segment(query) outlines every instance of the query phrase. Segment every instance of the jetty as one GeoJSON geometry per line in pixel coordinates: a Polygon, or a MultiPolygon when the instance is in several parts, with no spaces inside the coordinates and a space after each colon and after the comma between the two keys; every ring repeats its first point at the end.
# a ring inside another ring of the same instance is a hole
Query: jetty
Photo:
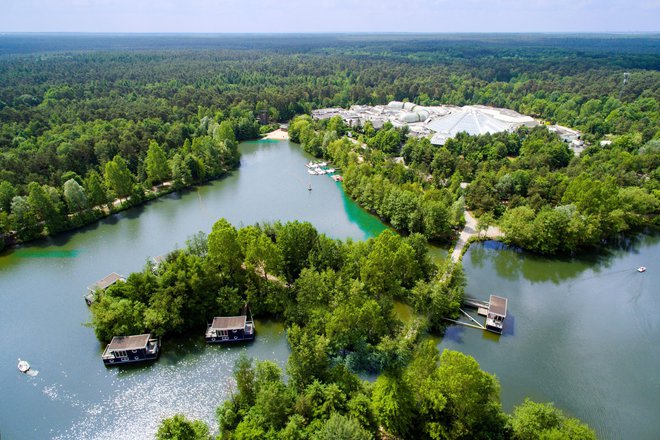
{"type": "Polygon", "coordinates": [[[466,322],[445,318],[444,319],[450,322],[461,325],[491,332],[498,334],[502,334],[505,319],[507,314],[507,308],[508,302],[507,298],[502,297],[495,295],[491,295],[488,302],[474,298],[466,297],[463,302],[463,307],[458,310],[471,322],[466,322]],[[476,309],[479,316],[484,316],[486,319],[483,325],[462,308],[476,309]]]}

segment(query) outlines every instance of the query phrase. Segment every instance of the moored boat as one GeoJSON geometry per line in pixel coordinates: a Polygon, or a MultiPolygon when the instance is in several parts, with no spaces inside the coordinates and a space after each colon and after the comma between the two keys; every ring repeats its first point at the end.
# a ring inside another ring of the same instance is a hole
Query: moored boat
{"type": "Polygon", "coordinates": [[[94,284],[87,287],[89,293],[83,297],[88,306],[91,306],[94,301],[99,293],[103,292],[109,288],[109,287],[118,282],[126,282],[126,278],[123,276],[115,272],[113,272],[94,284]]]}
{"type": "Polygon", "coordinates": [[[120,336],[115,336],[107,346],[102,355],[103,362],[107,366],[151,361],[157,359],[159,354],[160,344],[159,339],[151,337],[151,334],[141,334],[143,335],[120,336]]]}
{"type": "Polygon", "coordinates": [[[208,325],[205,335],[205,339],[207,343],[223,343],[253,340],[255,336],[255,329],[253,321],[248,319],[247,315],[224,317],[215,317],[212,323],[208,325]]]}

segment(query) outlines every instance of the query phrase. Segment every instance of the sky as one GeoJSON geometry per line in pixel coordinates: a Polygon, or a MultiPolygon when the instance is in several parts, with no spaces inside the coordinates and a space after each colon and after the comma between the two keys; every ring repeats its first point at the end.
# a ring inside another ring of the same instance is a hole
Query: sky
{"type": "Polygon", "coordinates": [[[0,0],[0,32],[164,32],[168,33],[189,32],[209,33],[374,32],[645,32],[660,32],[660,0],[358,0],[84,0],[0,0]]]}

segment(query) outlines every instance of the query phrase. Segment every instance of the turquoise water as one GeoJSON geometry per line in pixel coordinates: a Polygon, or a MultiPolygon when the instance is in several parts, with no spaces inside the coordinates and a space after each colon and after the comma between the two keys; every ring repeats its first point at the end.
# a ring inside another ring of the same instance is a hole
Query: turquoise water
{"type": "Polygon", "coordinates": [[[329,176],[309,176],[304,165],[309,159],[298,146],[283,142],[249,142],[241,145],[242,159],[240,169],[227,178],[180,194],[172,194],[106,219],[75,233],[67,234],[7,252],[0,257],[0,429],[2,439],[135,439],[152,437],[160,420],[179,412],[215,425],[214,411],[231,390],[231,368],[238,354],[244,350],[252,357],[274,360],[283,366],[289,355],[282,324],[257,322],[258,339],[248,346],[206,347],[201,337],[165,340],[161,358],[151,366],[106,370],[100,359],[101,346],[90,329],[83,325],[90,317],[83,299],[86,287],[114,270],[125,275],[142,269],[148,258],[184,246],[186,238],[200,230],[209,231],[218,218],[225,217],[237,226],[276,220],[304,220],[312,222],[320,231],[336,238],[361,240],[378,234],[385,226],[345,197],[341,188],[329,176]],[[16,366],[18,357],[28,360],[38,375],[31,377],[18,373],[16,366]],[[314,190],[307,191],[310,181],[314,190]]]}
{"type": "MultiPolygon", "coordinates": [[[[289,353],[283,326],[272,322],[257,322],[258,336],[252,345],[208,348],[200,337],[165,340],[161,359],[151,366],[106,370],[99,357],[102,348],[85,324],[90,314],[83,300],[86,286],[113,271],[125,274],[141,269],[149,257],[166,253],[200,230],[208,231],[220,216],[239,226],[264,221],[301,219],[312,222],[320,231],[337,238],[366,239],[387,227],[346,198],[339,185],[327,176],[308,176],[304,165],[310,158],[289,142],[252,142],[241,144],[242,167],[230,177],[183,193],[170,195],[105,219],[80,231],[6,252],[0,259],[0,431],[3,440],[44,439],[150,439],[161,419],[179,412],[215,425],[215,408],[232,392],[231,367],[241,350],[258,359],[271,359],[283,366],[289,353]],[[33,378],[17,372],[17,358],[27,359],[39,374],[33,378]]],[[[513,251],[493,242],[471,246],[464,258],[468,295],[486,299],[491,292],[510,298],[505,335],[499,337],[471,329],[451,327],[438,347],[457,349],[476,357],[482,368],[497,375],[502,385],[501,399],[508,412],[526,397],[552,402],[595,427],[602,438],[657,439],[660,428],[656,412],[660,405],[660,289],[660,237],[647,235],[600,254],[577,259],[549,259],[513,251]],[[649,268],[643,275],[634,270],[641,264],[649,268]]],[[[408,320],[412,315],[409,308],[398,304],[397,313],[408,320]]],[[[447,251],[433,248],[435,258],[442,258],[447,251]]]]}

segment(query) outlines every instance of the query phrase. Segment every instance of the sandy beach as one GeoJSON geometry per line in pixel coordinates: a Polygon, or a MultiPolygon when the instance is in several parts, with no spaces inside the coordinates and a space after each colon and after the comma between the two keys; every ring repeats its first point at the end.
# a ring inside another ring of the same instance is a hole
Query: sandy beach
{"type": "Polygon", "coordinates": [[[277,130],[271,132],[266,135],[263,139],[276,140],[288,140],[289,138],[288,132],[285,131],[281,129],[277,129],[277,130]]]}

